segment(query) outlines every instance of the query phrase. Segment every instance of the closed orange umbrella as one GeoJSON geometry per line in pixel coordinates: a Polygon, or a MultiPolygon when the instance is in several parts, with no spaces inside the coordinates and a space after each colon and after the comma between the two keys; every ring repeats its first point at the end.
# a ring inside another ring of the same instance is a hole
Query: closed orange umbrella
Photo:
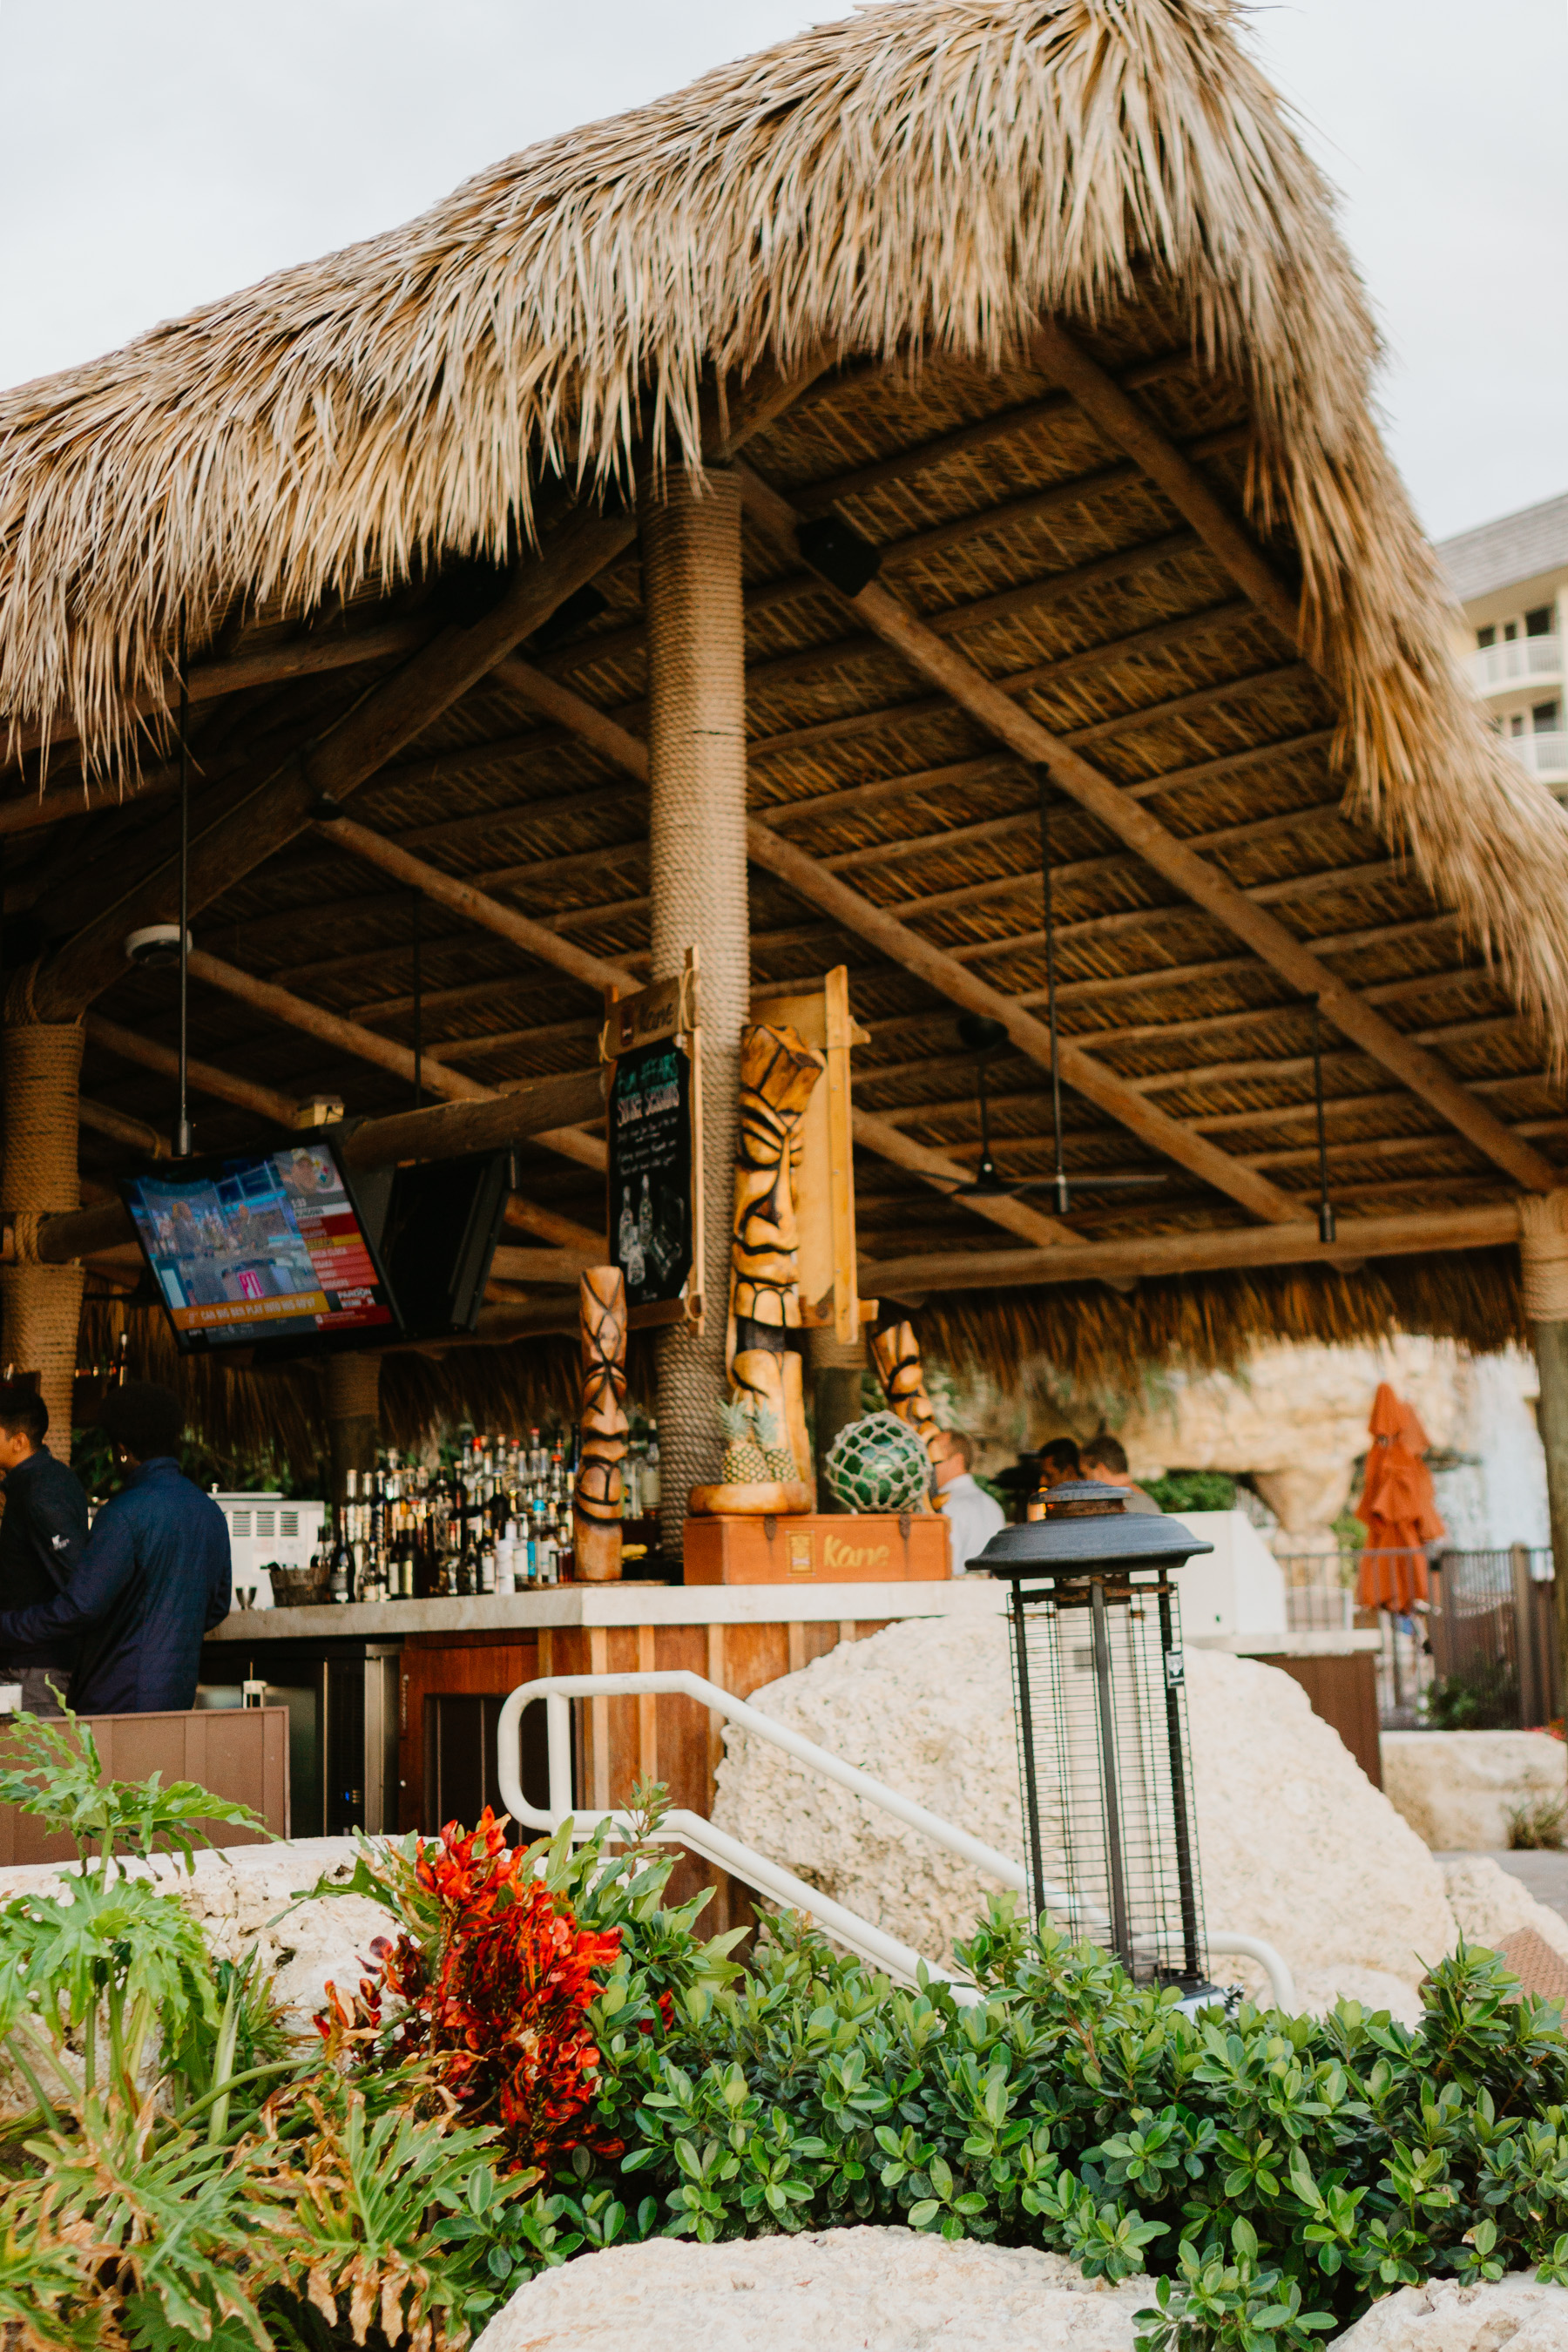
{"type": "Polygon", "coordinates": [[[1406,1614],[1414,1602],[1428,1598],[1427,1544],[1444,1536],[1446,1528],[1436,1510],[1431,1475],[1422,1458],[1430,1443],[1412,1406],[1401,1400],[1387,1383],[1379,1383],[1368,1425],[1373,1443],[1368,1454],[1363,1495],[1354,1510],[1368,1532],[1359,1568],[1357,1605],[1406,1614]]]}

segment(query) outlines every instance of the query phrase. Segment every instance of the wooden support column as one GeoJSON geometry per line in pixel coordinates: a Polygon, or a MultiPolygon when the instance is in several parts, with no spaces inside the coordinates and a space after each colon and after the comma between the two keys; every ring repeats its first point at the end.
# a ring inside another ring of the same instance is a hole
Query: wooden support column
{"type": "Polygon", "coordinates": [[[351,1469],[361,1476],[375,1468],[379,1433],[379,1381],[381,1360],[379,1353],[334,1354],[326,1359],[324,1380],[331,1501],[339,1507],[347,1495],[347,1474],[351,1469]]]}
{"type": "Polygon", "coordinates": [[[732,472],[714,468],[700,484],[681,467],[643,490],[641,523],[648,663],[651,978],[679,974],[689,947],[699,952],[702,1072],[702,1160],[706,1203],[706,1264],[697,1270],[706,1307],[702,1331],[683,1323],[660,1333],[658,1350],[658,1416],[661,1442],[661,1545],[672,1558],[681,1552],[687,1496],[693,1486],[719,1480],[721,1450],[716,1408],[727,1393],[724,1345],[731,1237],[722,1210],[731,1192],[735,1160],[741,1033],[749,1011],[750,956],[747,864],[745,713],[740,488],[732,472]]]}
{"type": "Polygon", "coordinates": [[[1554,1601],[1560,1687],[1568,1692],[1568,1190],[1558,1189],[1544,1196],[1525,1196],[1519,1202],[1521,1256],[1525,1313],[1530,1324],[1539,1378],[1538,1424],[1545,1454],[1552,1545],[1555,1568],[1554,1601]]]}
{"type": "Polygon", "coordinates": [[[0,1360],[21,1372],[37,1372],[49,1416],[48,1445],[58,1460],[69,1463],[72,1391],[85,1272],[79,1264],[43,1262],[39,1255],[40,1229],[46,1216],[79,1210],[78,1145],[79,1071],[84,1043],[81,1023],[45,1024],[9,1020],[0,1045],[3,1076],[4,1200],[10,1241],[9,1257],[0,1267],[0,1360]]]}

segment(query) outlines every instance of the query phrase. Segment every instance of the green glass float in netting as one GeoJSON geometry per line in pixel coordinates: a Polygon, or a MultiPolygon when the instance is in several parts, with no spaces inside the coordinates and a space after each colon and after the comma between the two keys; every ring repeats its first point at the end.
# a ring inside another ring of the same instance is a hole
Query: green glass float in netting
{"type": "Polygon", "coordinates": [[[931,1459],[921,1437],[907,1423],[890,1412],[879,1412],[844,1426],[835,1439],[825,1465],[826,1480],[836,1498],[847,1510],[858,1513],[900,1513],[915,1509],[930,1490],[931,1459]]]}

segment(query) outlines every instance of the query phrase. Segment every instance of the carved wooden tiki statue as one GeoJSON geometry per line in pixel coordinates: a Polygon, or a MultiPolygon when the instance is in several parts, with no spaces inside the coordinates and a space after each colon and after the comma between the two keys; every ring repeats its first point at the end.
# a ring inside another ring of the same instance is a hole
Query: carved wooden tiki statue
{"type": "Polygon", "coordinates": [[[626,1453],[627,1417],[625,1410],[626,1318],[625,1278],[619,1266],[593,1267],[580,1276],[580,1314],[582,1354],[581,1455],[574,1486],[573,1509],[577,1577],[588,1580],[616,1580],[621,1574],[623,1465],[626,1453]]]}
{"type": "Polygon", "coordinates": [[[809,1481],[813,1474],[805,1418],[801,1360],[783,1335],[800,1325],[795,1213],[791,1172],[801,1119],[826,1064],[824,1054],[803,1041],[792,1027],[751,1024],[742,1033],[731,1303],[730,1351],[731,1379],[737,1391],[753,1399],[760,1430],[775,1429],[773,1443],[793,1454],[796,1476],[809,1481]]]}
{"type": "Polygon", "coordinates": [[[907,1321],[878,1331],[871,1339],[871,1352],[890,1411],[914,1427],[923,1440],[934,1463],[943,1457],[948,1446],[947,1433],[939,1428],[925,1388],[920,1348],[911,1324],[907,1321]]]}

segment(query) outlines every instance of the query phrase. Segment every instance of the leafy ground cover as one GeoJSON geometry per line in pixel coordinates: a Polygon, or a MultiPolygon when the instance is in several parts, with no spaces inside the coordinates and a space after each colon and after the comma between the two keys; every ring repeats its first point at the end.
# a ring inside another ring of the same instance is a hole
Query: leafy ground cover
{"type": "Polygon", "coordinates": [[[731,1937],[700,1938],[700,1901],[668,1907],[653,1791],[629,1845],[508,1849],[500,1823],[363,1848],[348,1887],[384,1905],[389,1927],[303,2042],[290,2037],[258,1970],[214,1964],[178,1896],[125,1872],[122,1856],[164,1851],[189,1861],[198,1820],[234,1812],[191,1788],[101,1787],[88,1736],[32,1725],[0,1769],[0,1801],[22,1802],[76,1836],[87,1864],[58,1896],[20,1896],[0,1910],[0,2036],[11,2077],[0,2128],[0,2317],[22,2351],[187,2352],[197,2344],[318,2352],[349,2343],[456,2351],[523,2279],[581,2251],[662,2232],[707,2240],[868,2221],[1061,2250],[1095,2275],[1154,2274],[1147,2352],[1300,2352],[1393,2288],[1434,2274],[1484,2280],[1525,2266],[1568,2284],[1568,2050],[1556,2008],[1523,2000],[1496,1956],[1466,1950],[1436,1964],[1415,2032],[1347,2003],[1322,2022],[1250,2009],[1189,2019],[1091,1946],[1071,1947],[1001,1900],[960,1958],[985,1998],[964,2007],[942,1984],[899,1990],[792,1919],[775,1920],[742,1967],[731,1937]]]}

